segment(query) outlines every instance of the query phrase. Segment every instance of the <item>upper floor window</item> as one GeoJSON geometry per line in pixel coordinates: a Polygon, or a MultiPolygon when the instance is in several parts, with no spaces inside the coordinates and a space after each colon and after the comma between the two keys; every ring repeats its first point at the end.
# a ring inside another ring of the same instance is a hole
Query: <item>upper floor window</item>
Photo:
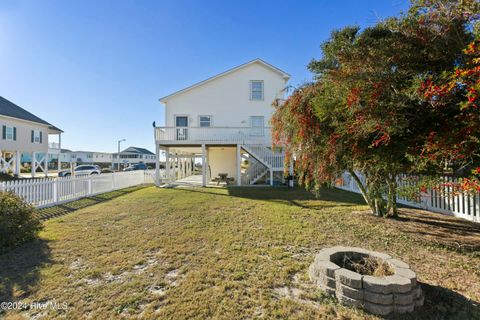
{"type": "Polygon", "coordinates": [[[264,98],[264,84],[263,80],[254,80],[250,81],[250,99],[253,100],[263,100],[264,98]]]}
{"type": "Polygon", "coordinates": [[[2,127],[3,131],[2,135],[4,140],[8,140],[15,141],[16,139],[16,128],[11,126],[5,126],[5,125],[2,127]]]}
{"type": "Polygon", "coordinates": [[[42,142],[42,131],[38,130],[32,130],[31,133],[31,141],[32,143],[36,143],[41,144],[42,142]]]}
{"type": "Polygon", "coordinates": [[[211,127],[211,116],[199,116],[199,121],[200,127],[211,127]]]}

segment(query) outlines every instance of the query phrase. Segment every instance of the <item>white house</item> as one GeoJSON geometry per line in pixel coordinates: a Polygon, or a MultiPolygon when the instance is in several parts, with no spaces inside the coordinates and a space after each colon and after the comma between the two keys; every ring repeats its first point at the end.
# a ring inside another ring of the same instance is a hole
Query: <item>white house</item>
{"type": "MultiPolygon", "coordinates": [[[[273,185],[275,180],[283,180],[284,155],[280,147],[273,149],[269,122],[274,110],[271,104],[278,99],[284,99],[289,74],[262,60],[256,59],[159,99],[165,105],[165,127],[155,127],[155,138],[157,158],[159,158],[160,150],[164,150],[166,155],[166,181],[172,181],[193,174],[193,159],[202,158],[202,185],[206,186],[211,180],[226,174],[237,185],[249,185],[261,182],[273,185]]],[[[161,183],[159,173],[157,173],[157,184],[161,183]]]]}
{"type": "MultiPolygon", "coordinates": [[[[63,131],[15,104],[4,98],[0,97],[0,172],[11,172],[18,176],[20,174],[22,153],[26,153],[30,154],[31,175],[35,176],[38,169],[48,176],[48,164],[49,154],[60,154],[61,142],[61,134],[63,131]],[[57,142],[51,142],[54,138],[57,142]]],[[[60,161],[57,166],[60,168],[60,161]]]]}
{"type": "Polygon", "coordinates": [[[113,153],[113,159],[112,168],[117,170],[119,165],[121,169],[129,166],[134,164],[143,163],[151,167],[155,166],[156,161],[157,157],[154,153],[144,148],[130,146],[119,153],[119,159],[117,153],[113,153]]]}
{"type": "Polygon", "coordinates": [[[104,152],[88,151],[74,151],[66,150],[62,151],[67,159],[69,163],[74,163],[78,165],[88,164],[92,164],[99,165],[103,167],[110,167],[113,157],[111,153],[104,152]]]}

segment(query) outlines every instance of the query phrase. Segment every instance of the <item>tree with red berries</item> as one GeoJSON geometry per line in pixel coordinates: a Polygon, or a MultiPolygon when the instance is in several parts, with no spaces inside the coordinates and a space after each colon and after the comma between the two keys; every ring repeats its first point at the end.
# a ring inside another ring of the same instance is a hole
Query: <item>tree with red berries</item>
{"type": "MultiPolygon", "coordinates": [[[[441,108],[436,104],[451,105],[447,88],[458,94],[456,86],[450,87],[455,80],[447,81],[447,74],[453,70],[460,76],[465,74],[476,89],[478,85],[478,75],[471,71],[460,71],[471,67],[464,48],[475,39],[474,28],[470,27],[475,19],[475,3],[471,6],[452,1],[416,1],[408,14],[381,22],[372,27],[362,30],[357,27],[349,27],[332,33],[332,37],[322,45],[322,58],[311,62],[308,67],[315,75],[315,82],[299,87],[282,105],[276,105],[276,111],[272,120],[275,141],[286,144],[287,158],[296,156],[296,173],[300,182],[310,189],[318,188],[324,184],[330,184],[345,170],[349,172],[358,185],[365,200],[376,216],[396,216],[397,177],[402,173],[436,174],[445,172],[445,159],[451,156],[451,149],[464,156],[468,154],[473,164],[477,159],[474,149],[479,147],[478,130],[474,131],[479,122],[474,115],[465,115],[459,106],[441,108]],[[441,79],[446,79],[440,84],[435,83],[441,79]],[[448,136],[451,140],[440,139],[448,136]],[[364,178],[360,180],[359,171],[364,178]]],[[[454,170],[462,165],[457,158],[448,162],[448,170],[454,170]]],[[[469,101],[477,97],[471,89],[464,88],[463,95],[469,101]]]]}

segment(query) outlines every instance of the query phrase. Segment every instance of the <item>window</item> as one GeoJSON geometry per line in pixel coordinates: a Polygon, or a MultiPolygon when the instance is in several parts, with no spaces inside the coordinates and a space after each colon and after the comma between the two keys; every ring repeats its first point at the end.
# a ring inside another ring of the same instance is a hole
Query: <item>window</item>
{"type": "Polygon", "coordinates": [[[15,141],[16,139],[16,129],[15,127],[7,126],[4,125],[3,128],[3,134],[2,132],[3,138],[4,140],[8,140],[15,141]]]}
{"type": "Polygon", "coordinates": [[[262,116],[252,116],[250,117],[251,127],[251,135],[256,136],[263,136],[264,134],[264,117],[262,116]]]}
{"type": "Polygon", "coordinates": [[[199,121],[200,127],[210,127],[211,125],[211,116],[199,116],[199,121]]]}
{"type": "Polygon", "coordinates": [[[186,116],[176,116],[176,126],[179,127],[188,127],[188,117],[186,116]]]}
{"type": "Polygon", "coordinates": [[[264,93],[263,95],[264,88],[264,84],[263,80],[253,80],[251,81],[250,82],[250,99],[253,100],[263,100],[264,98],[264,93]]]}
{"type": "Polygon", "coordinates": [[[41,144],[42,142],[42,132],[39,130],[32,130],[31,133],[31,141],[32,143],[36,143],[41,144]]]}

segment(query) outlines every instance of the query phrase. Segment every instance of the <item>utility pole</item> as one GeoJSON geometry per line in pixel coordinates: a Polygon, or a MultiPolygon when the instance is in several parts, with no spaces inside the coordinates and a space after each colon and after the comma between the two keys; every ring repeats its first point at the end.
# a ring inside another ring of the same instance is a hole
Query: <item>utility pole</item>
{"type": "Polygon", "coordinates": [[[127,141],[125,140],[127,139],[120,139],[122,140],[118,140],[118,146],[117,161],[117,170],[120,171],[120,146],[121,142],[127,141]]]}

